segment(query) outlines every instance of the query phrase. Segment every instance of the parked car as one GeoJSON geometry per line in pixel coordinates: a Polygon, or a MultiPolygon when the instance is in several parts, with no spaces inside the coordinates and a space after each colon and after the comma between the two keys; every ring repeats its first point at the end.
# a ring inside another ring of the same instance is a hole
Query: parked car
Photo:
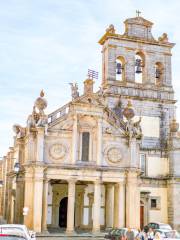
{"type": "Polygon", "coordinates": [[[32,231],[29,231],[25,225],[15,224],[2,224],[4,225],[0,225],[0,233],[3,234],[10,234],[12,235],[21,234],[21,236],[26,238],[28,240],[36,240],[36,233],[32,231]]]}
{"type": "Polygon", "coordinates": [[[162,238],[165,239],[171,240],[172,238],[172,240],[175,239],[180,239],[180,234],[175,230],[171,230],[171,231],[164,229],[162,230],[157,230],[156,229],[155,234],[159,232],[162,238]]]}
{"type": "Polygon", "coordinates": [[[27,240],[27,238],[26,237],[21,235],[22,234],[4,234],[0,233],[0,239],[3,240],[27,240]]]}
{"type": "MultiPolygon", "coordinates": [[[[121,228],[117,229],[111,229],[107,235],[105,235],[106,240],[107,238],[113,240],[121,240],[122,236],[126,236],[126,231],[127,233],[128,228],[121,228]]],[[[138,230],[136,229],[130,229],[134,232],[134,236],[136,237],[138,233],[138,230]]]]}
{"type": "Polygon", "coordinates": [[[118,229],[110,229],[108,233],[104,235],[106,236],[103,238],[107,239],[111,239],[113,232],[114,232],[118,229]]]}
{"type": "Polygon", "coordinates": [[[148,232],[149,228],[151,228],[155,230],[156,229],[161,229],[159,230],[163,229],[171,231],[172,229],[170,225],[168,224],[156,222],[150,222],[152,223],[148,223],[144,228],[144,231],[147,232],[148,232]]]}

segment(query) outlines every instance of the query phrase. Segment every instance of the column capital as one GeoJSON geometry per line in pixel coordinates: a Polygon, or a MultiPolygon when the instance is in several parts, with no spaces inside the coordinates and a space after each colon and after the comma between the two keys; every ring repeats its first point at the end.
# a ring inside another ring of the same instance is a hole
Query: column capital
{"type": "Polygon", "coordinates": [[[116,183],[105,183],[104,185],[108,188],[112,188],[115,184],[116,183]]]}
{"type": "Polygon", "coordinates": [[[98,179],[96,179],[93,181],[94,185],[98,185],[103,184],[102,180],[98,179]]]}
{"type": "Polygon", "coordinates": [[[75,178],[70,178],[72,179],[67,179],[67,182],[71,184],[72,183],[74,183],[74,185],[77,181],[77,179],[75,178]]]}

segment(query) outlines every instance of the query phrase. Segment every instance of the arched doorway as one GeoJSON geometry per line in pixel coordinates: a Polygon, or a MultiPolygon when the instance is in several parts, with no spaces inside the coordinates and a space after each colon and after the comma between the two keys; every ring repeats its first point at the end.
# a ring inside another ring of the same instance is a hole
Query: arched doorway
{"type": "Polygon", "coordinates": [[[64,197],[60,202],[59,209],[59,226],[63,228],[66,228],[67,226],[67,209],[68,201],[68,197],[64,197]]]}

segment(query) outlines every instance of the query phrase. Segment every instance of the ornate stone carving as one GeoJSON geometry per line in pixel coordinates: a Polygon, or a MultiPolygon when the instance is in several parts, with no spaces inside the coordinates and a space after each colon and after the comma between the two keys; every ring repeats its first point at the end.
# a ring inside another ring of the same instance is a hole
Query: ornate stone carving
{"type": "Polygon", "coordinates": [[[108,28],[106,30],[107,33],[115,34],[115,29],[113,24],[110,24],[108,28]]]}
{"type": "Polygon", "coordinates": [[[163,33],[161,37],[158,38],[158,41],[163,43],[167,43],[168,41],[168,37],[167,33],[163,33]]]}
{"type": "Polygon", "coordinates": [[[71,87],[71,92],[72,100],[74,100],[79,97],[79,94],[78,87],[77,83],[69,83],[71,87]]]}
{"type": "Polygon", "coordinates": [[[53,144],[49,149],[49,155],[55,160],[59,160],[64,158],[67,152],[67,151],[66,147],[62,144],[56,143],[57,144],[53,144]]]}
{"type": "Polygon", "coordinates": [[[141,118],[139,118],[139,120],[135,122],[134,123],[131,119],[127,121],[126,126],[126,136],[130,137],[129,138],[129,139],[133,138],[133,137],[137,139],[141,139],[142,137],[142,130],[140,125],[141,121],[141,118]]]}
{"type": "Polygon", "coordinates": [[[24,137],[26,133],[26,129],[22,127],[18,124],[14,124],[13,127],[13,131],[15,132],[16,136],[16,138],[23,138],[24,137]]]}
{"type": "Polygon", "coordinates": [[[173,132],[177,132],[179,128],[179,123],[176,122],[176,118],[175,120],[174,118],[170,124],[170,131],[173,132]]]}
{"type": "Polygon", "coordinates": [[[44,97],[44,92],[42,91],[41,90],[40,97],[37,98],[34,104],[32,114],[30,115],[29,116],[27,120],[27,125],[29,128],[40,127],[45,127],[48,123],[48,118],[46,114],[45,115],[44,110],[47,106],[47,101],[44,97]]]}
{"type": "Polygon", "coordinates": [[[122,155],[120,149],[116,147],[111,147],[107,152],[107,157],[109,161],[113,163],[117,163],[121,161],[122,159],[122,155]]]}
{"type": "Polygon", "coordinates": [[[111,145],[106,147],[104,151],[104,154],[107,162],[111,164],[117,164],[123,160],[123,152],[122,148],[118,145],[114,144],[111,145]]]}

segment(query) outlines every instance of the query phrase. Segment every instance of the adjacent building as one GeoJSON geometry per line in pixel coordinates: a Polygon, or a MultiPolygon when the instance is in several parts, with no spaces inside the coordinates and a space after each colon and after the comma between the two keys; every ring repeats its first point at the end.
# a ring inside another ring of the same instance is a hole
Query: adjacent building
{"type": "Polygon", "coordinates": [[[176,111],[171,71],[171,51],[175,44],[169,42],[166,32],[156,40],[153,36],[151,30],[153,23],[137,15],[137,17],[125,20],[125,34],[118,34],[111,24],[99,41],[102,46],[102,83],[98,92],[93,92],[93,72],[89,73],[88,77],[84,82],[84,92],[80,96],[77,84],[71,84],[72,100],[47,116],[46,112],[47,102],[42,91],[39,97],[35,101],[32,112],[27,118],[27,122],[25,127],[15,124],[13,128],[15,133],[14,144],[4,158],[1,164],[1,178],[3,185],[0,191],[1,213],[9,223],[23,223],[38,232],[47,231],[48,228],[61,228],[70,233],[77,229],[88,229],[98,233],[101,229],[126,226],[135,228],[142,227],[150,221],[157,221],[171,224],[175,228],[180,229],[180,211],[176,211],[180,206],[180,137],[175,115],[176,111]]]}

